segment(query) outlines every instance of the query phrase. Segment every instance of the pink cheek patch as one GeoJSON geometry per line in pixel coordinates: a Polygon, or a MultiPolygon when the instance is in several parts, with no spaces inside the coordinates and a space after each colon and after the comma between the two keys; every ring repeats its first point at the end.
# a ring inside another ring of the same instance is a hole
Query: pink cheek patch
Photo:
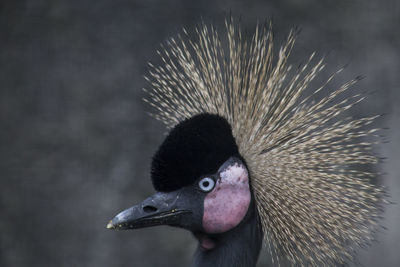
{"type": "Polygon", "coordinates": [[[208,233],[220,233],[225,232],[235,227],[242,221],[246,214],[250,203],[251,196],[249,187],[248,174],[246,168],[242,165],[236,163],[228,167],[220,174],[220,178],[216,183],[215,187],[205,198],[204,203],[203,226],[204,230],[208,233]]]}

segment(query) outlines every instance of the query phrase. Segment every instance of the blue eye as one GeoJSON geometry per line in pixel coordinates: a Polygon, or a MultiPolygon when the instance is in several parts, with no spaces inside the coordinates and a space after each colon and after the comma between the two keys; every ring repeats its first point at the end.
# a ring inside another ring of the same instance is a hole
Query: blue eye
{"type": "Polygon", "coordinates": [[[202,191],[207,192],[211,191],[214,187],[215,186],[215,182],[212,178],[206,177],[199,181],[199,187],[202,191]]]}

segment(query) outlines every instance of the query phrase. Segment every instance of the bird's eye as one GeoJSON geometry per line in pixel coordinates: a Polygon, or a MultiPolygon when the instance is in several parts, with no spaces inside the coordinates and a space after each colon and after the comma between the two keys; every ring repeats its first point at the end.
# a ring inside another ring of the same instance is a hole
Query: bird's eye
{"type": "Polygon", "coordinates": [[[211,191],[214,187],[215,186],[215,182],[212,178],[206,177],[199,181],[199,187],[202,191],[207,192],[211,191]]]}

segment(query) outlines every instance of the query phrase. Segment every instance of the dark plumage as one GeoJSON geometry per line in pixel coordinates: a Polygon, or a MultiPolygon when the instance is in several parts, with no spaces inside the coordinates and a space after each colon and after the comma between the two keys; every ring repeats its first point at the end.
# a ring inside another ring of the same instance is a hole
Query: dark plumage
{"type": "Polygon", "coordinates": [[[209,174],[215,173],[222,164],[231,156],[238,156],[238,149],[230,126],[226,120],[218,115],[206,114],[200,114],[184,121],[179,124],[172,129],[153,157],[151,169],[151,176],[154,188],[158,191],[163,192],[169,192],[191,184],[202,176],[209,174]]]}
{"type": "Polygon", "coordinates": [[[334,76],[310,95],[305,95],[311,83],[324,67],[323,59],[313,64],[314,53],[295,73],[287,62],[295,40],[293,31],[275,59],[271,30],[258,27],[252,37],[243,39],[240,29],[231,21],[226,22],[226,35],[221,37],[214,27],[200,26],[196,31],[196,40],[187,39],[187,32],[168,42],[168,47],[159,52],[163,63],[159,66],[150,65],[148,96],[145,100],[158,111],[153,115],[172,129],[154,156],[151,171],[152,182],[157,192],[143,202],[121,212],[110,221],[107,228],[130,229],[160,225],[169,225],[183,228],[192,232],[199,242],[193,263],[194,267],[219,266],[255,266],[261,246],[263,237],[273,258],[278,262],[283,258],[292,265],[311,266],[332,266],[352,260],[355,248],[370,243],[380,215],[383,189],[370,182],[375,173],[359,170],[355,166],[372,165],[378,162],[371,148],[375,142],[376,130],[369,126],[377,116],[365,118],[344,118],[344,112],[362,100],[363,95],[341,98],[357,80],[350,81],[336,90],[320,95],[334,76]]]}

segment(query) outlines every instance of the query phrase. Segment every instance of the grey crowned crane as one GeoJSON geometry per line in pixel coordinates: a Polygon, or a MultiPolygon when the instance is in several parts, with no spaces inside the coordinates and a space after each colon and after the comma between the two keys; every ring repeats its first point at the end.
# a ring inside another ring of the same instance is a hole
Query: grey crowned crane
{"type": "Polygon", "coordinates": [[[213,27],[200,25],[192,37],[183,29],[183,34],[169,40],[160,53],[163,65],[150,67],[146,101],[155,108],[155,117],[165,123],[170,132],[153,157],[150,176],[156,193],[138,204],[121,212],[110,221],[107,227],[114,229],[132,229],[160,225],[167,225],[184,228],[192,232],[199,242],[198,248],[194,255],[192,266],[255,266],[264,240],[277,265],[282,258],[294,265],[330,266],[352,260],[356,248],[371,241],[373,231],[377,228],[383,197],[383,189],[370,181],[374,173],[360,170],[359,165],[377,164],[377,157],[372,153],[371,146],[377,136],[371,124],[377,116],[357,119],[343,118],[344,112],[363,99],[362,95],[354,95],[343,99],[344,92],[348,92],[356,79],[325,95],[320,94],[336,73],[321,87],[308,94],[306,90],[315,77],[324,67],[323,59],[315,62],[312,54],[304,65],[293,71],[287,61],[295,39],[293,30],[289,35],[285,44],[280,48],[277,58],[273,61],[273,44],[270,26],[257,27],[253,36],[247,39],[243,37],[239,26],[230,20],[226,22],[226,31],[222,35],[213,27]]]}

